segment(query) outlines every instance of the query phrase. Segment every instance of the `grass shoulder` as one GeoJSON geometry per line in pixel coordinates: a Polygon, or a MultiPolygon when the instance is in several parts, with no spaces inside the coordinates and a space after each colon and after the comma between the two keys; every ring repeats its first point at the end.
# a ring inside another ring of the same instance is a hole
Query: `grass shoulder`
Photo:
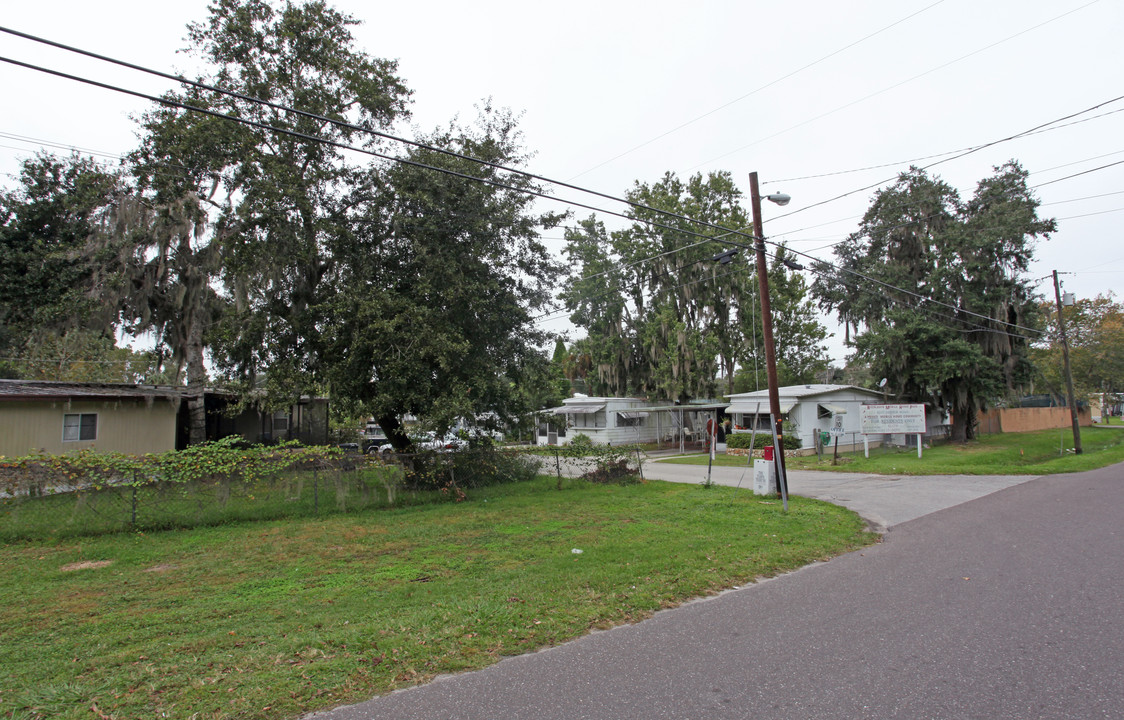
{"type": "MultiPolygon", "coordinates": [[[[833,464],[832,453],[826,452],[823,461],[816,456],[789,456],[785,465],[791,470],[822,470],[876,474],[921,475],[1038,475],[1078,472],[1124,462],[1124,430],[1119,428],[1087,427],[1081,430],[1083,452],[1080,456],[1072,453],[1073,439],[1070,430],[1051,430],[1023,433],[989,434],[965,444],[943,444],[923,450],[922,457],[918,458],[915,448],[873,448],[868,459],[861,450],[839,454],[838,462],[833,464]]],[[[746,457],[720,455],[714,461],[716,465],[743,467],[748,463],[746,457]]],[[[665,459],[660,462],[706,465],[708,461],[705,455],[665,459]]]]}
{"type": "Polygon", "coordinates": [[[529,482],[471,490],[464,502],[378,510],[326,517],[237,523],[222,526],[4,545],[0,558],[0,660],[8,680],[0,699],[0,717],[86,719],[94,706],[106,717],[291,717],[423,682],[437,675],[483,667],[507,656],[565,642],[592,630],[642,620],[661,608],[805,565],[876,541],[854,513],[825,503],[794,497],[786,514],[778,503],[728,488],[653,482],[626,486],[598,485],[541,477],[529,482]]]}

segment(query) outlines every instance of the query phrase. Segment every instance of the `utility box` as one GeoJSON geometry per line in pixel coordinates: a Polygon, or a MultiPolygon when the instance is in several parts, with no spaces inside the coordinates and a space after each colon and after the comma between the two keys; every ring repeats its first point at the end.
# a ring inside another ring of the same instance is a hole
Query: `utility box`
{"type": "Polygon", "coordinates": [[[753,466],[754,474],[753,489],[754,495],[776,495],[777,489],[775,471],[775,463],[771,460],[755,459],[753,466]]]}

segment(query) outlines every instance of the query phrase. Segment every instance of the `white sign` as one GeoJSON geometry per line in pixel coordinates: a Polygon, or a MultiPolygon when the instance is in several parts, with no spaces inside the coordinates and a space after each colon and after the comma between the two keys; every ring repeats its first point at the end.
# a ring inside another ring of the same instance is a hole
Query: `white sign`
{"type": "Polygon", "coordinates": [[[894,433],[921,434],[926,433],[926,417],[924,404],[873,404],[860,406],[861,433],[866,434],[894,433]]]}
{"type": "Polygon", "coordinates": [[[829,429],[829,433],[833,436],[837,437],[841,436],[845,434],[843,427],[839,426],[833,426],[829,429]]]}

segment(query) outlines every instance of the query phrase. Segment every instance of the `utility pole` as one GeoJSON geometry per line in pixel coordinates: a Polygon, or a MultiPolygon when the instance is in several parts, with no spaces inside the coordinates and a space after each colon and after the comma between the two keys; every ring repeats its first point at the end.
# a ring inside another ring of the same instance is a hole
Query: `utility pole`
{"type": "Polygon", "coordinates": [[[1063,306],[1057,270],[1053,270],[1053,277],[1058,317],[1058,323],[1063,352],[1065,378],[1074,439],[1075,454],[1082,454],[1082,447],[1080,435],[1079,423],[1069,357],[1069,351],[1062,311],[1063,306]]]}
{"type": "Polygon", "coordinates": [[[787,503],[787,482],[783,447],[782,420],[779,401],[778,382],[771,307],[768,282],[768,273],[766,253],[761,215],[761,201],[757,172],[749,173],[757,271],[761,304],[763,338],[766,358],[768,391],[770,406],[770,412],[774,421],[774,435],[776,442],[774,449],[774,457],[778,486],[778,490],[787,503]]]}

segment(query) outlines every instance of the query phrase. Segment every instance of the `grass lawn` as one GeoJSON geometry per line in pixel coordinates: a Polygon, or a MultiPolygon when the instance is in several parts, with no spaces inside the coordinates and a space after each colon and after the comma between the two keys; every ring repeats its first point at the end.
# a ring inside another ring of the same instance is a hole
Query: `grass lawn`
{"type": "MultiPolygon", "coordinates": [[[[923,449],[923,458],[917,459],[916,448],[872,448],[869,460],[865,458],[861,449],[855,453],[839,453],[839,465],[833,465],[829,451],[821,462],[815,455],[786,458],[786,468],[800,470],[825,470],[879,474],[920,475],[960,474],[969,475],[1039,475],[1076,472],[1103,467],[1124,461],[1124,429],[1096,427],[1081,428],[1083,455],[1072,454],[1073,439],[1071,430],[1049,430],[1026,433],[989,434],[965,445],[946,444],[923,449]],[[1063,445],[1066,452],[1058,452],[1063,445]]],[[[715,465],[745,467],[746,457],[718,455],[715,465]]],[[[666,459],[660,462],[707,465],[706,455],[666,459]]]]}
{"type": "Polygon", "coordinates": [[[874,542],[853,512],[796,496],[785,514],[778,503],[728,488],[654,482],[629,486],[595,486],[575,481],[555,490],[556,479],[539,477],[536,481],[471,491],[467,501],[327,517],[241,523],[198,529],[5,544],[0,554],[0,718],[286,718],[423,682],[438,674],[484,667],[504,657],[567,641],[591,630],[640,620],[661,609],[874,542]]]}

